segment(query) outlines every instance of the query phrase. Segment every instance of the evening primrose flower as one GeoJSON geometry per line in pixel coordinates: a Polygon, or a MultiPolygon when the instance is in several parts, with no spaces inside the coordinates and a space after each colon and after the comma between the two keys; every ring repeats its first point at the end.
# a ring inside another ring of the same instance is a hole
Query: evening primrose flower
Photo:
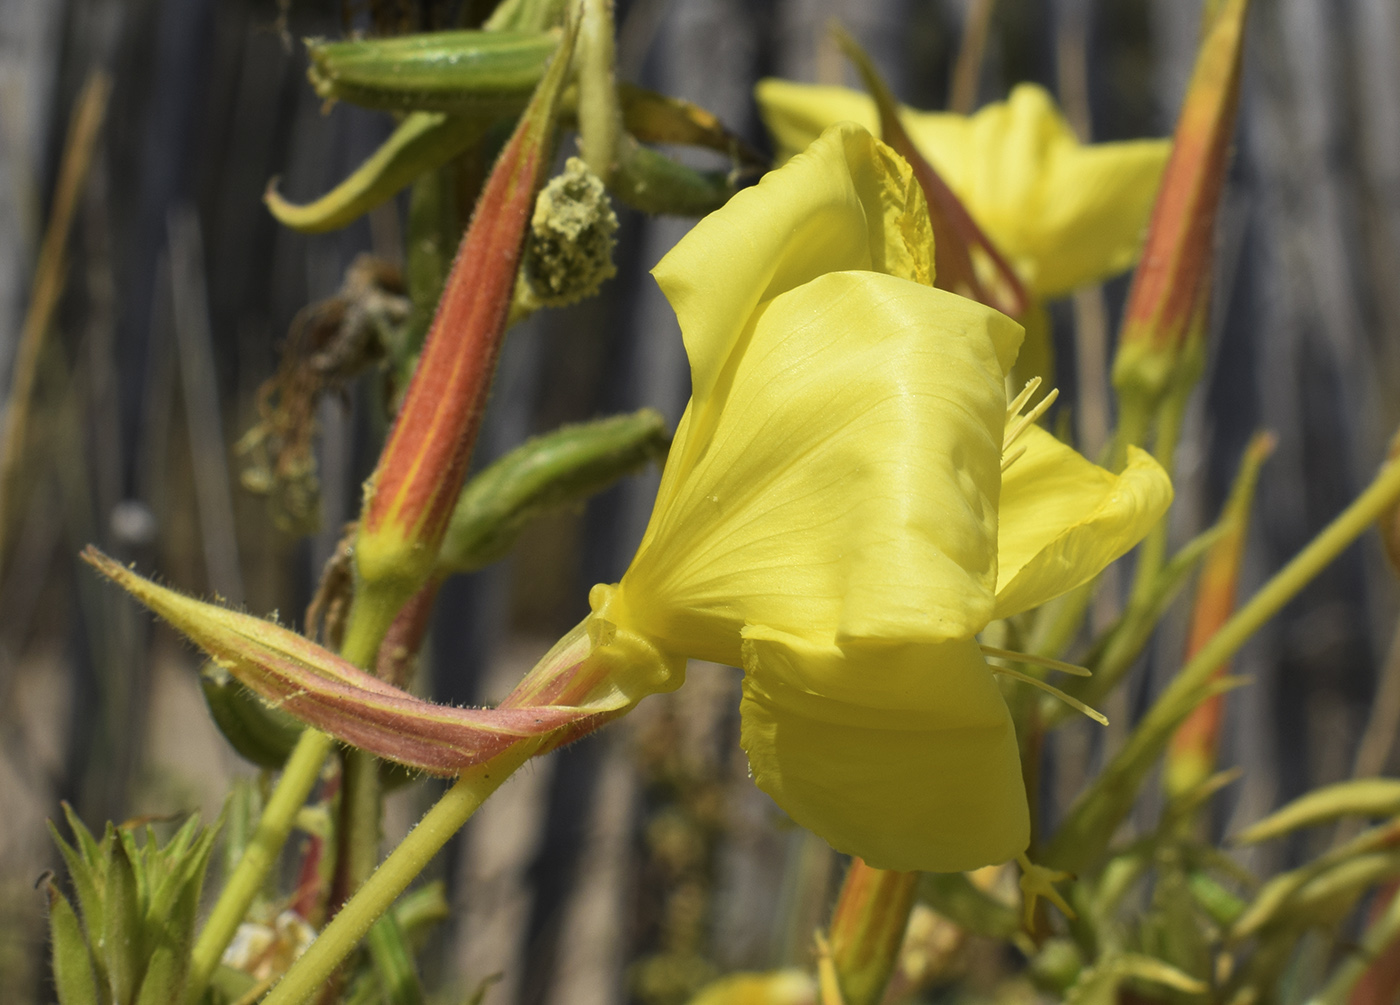
{"type": "Polygon", "coordinates": [[[878,869],[958,871],[1011,858],[1028,843],[1028,814],[1012,720],[975,637],[991,620],[1028,609],[1085,582],[1138,541],[1165,511],[1172,493],[1166,474],[1138,450],[1120,476],[1101,470],[1035,426],[1019,430],[1003,477],[1008,414],[1004,385],[1022,336],[1021,327],[990,308],[933,287],[927,207],[906,163],[862,128],[844,123],[700,223],[653,271],[678,316],[691,365],[693,396],[675,436],[644,542],[618,585],[596,585],[590,597],[595,635],[611,628],[646,639],[657,651],[743,667],[742,740],[756,782],[796,821],[878,869]]]}
{"type": "MultiPolygon", "coordinates": [[[[1082,145],[1046,91],[1035,84],[1017,84],[1007,101],[989,104],[971,116],[903,110],[901,120],[913,140],[1002,253],[1006,255],[1028,286],[1042,299],[1053,298],[1130,268],[1139,256],[1142,236],[1170,148],[1168,140],[1148,140],[1082,145]]],[[[807,85],[769,78],[757,84],[756,94],[762,114],[782,157],[793,156],[833,123],[848,120],[878,131],[878,113],[868,95],[841,87],[807,85]]]]}

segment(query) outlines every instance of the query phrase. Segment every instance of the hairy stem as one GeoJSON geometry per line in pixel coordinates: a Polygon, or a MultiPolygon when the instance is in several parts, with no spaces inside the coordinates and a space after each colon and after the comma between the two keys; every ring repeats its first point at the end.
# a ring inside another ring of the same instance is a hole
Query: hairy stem
{"type": "Polygon", "coordinates": [[[378,919],[496,788],[510,776],[538,747],[538,741],[516,744],[492,760],[465,771],[342,909],[264,1000],[261,1005],[291,1005],[307,1001],[350,953],[378,919]]]}

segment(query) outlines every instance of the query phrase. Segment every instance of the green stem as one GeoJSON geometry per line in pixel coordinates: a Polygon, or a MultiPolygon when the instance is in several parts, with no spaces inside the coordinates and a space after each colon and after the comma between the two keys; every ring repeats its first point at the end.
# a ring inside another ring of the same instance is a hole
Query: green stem
{"type": "Polygon", "coordinates": [[[369,752],[355,748],[346,748],[343,753],[339,836],[340,840],[330,907],[332,913],[367,880],[378,864],[382,833],[381,819],[383,802],[379,776],[379,759],[369,752]]]}
{"type": "Polygon", "coordinates": [[[578,44],[578,117],[581,152],[590,170],[601,179],[610,181],[618,163],[622,124],[616,89],[613,14],[613,0],[583,0],[578,44]]]}
{"type": "MultiPolygon", "coordinates": [[[[186,1000],[193,1003],[201,997],[233,937],[287,841],[296,816],[311,793],[334,741],[329,735],[307,727],[290,755],[240,862],[223,887],[213,909],[192,950],[186,1000]]],[[[362,605],[352,604],[341,654],[356,665],[370,668],[388,625],[384,624],[377,640],[373,636],[381,619],[365,618],[362,605]],[[371,629],[366,631],[366,622],[375,622],[371,629]]]]}
{"type": "MultiPolygon", "coordinates": [[[[332,913],[368,879],[380,859],[382,796],[380,787],[378,758],[363,750],[348,748],[344,751],[336,873],[330,906],[332,913]]],[[[372,590],[357,590],[348,617],[340,654],[354,664],[373,673],[380,647],[392,623],[397,611],[391,604],[359,602],[361,596],[370,597],[372,590]]]]}
{"type": "Polygon", "coordinates": [[[1366,490],[1228,620],[1181,670],[1159,696],[1123,748],[1075,804],[1057,832],[1046,859],[1061,868],[1083,873],[1099,854],[1115,826],[1127,809],[1122,794],[1136,792],[1178,720],[1210,684],[1213,672],[1232,657],[1251,636],[1400,498],[1400,462],[1386,465],[1366,490]]]}
{"type": "Polygon", "coordinates": [[[1318,993],[1308,1000],[1307,1005],[1346,1005],[1354,987],[1384,950],[1400,936],[1400,896],[1394,896],[1384,912],[1368,929],[1363,939],[1337,968],[1332,977],[1318,993]]]}
{"type": "MultiPolygon", "coordinates": [[[[1166,554],[1168,527],[1168,521],[1165,515],[1152,529],[1139,549],[1129,603],[1130,609],[1141,610],[1150,604],[1166,554]]],[[[1159,408],[1153,453],[1156,460],[1169,475],[1173,472],[1175,456],[1188,398],[1194,382],[1175,387],[1166,397],[1159,408]]]]}
{"type": "Polygon", "coordinates": [[[342,909],[264,1000],[261,1005],[291,1005],[307,1001],[357,945],[375,922],[480,806],[484,800],[530,756],[539,745],[534,741],[513,746],[492,760],[465,771],[342,909]]]}
{"type": "Polygon", "coordinates": [[[1207,684],[1213,671],[1232,657],[1252,635],[1366,530],[1400,497],[1400,463],[1391,463],[1384,468],[1361,495],[1251,598],[1191,659],[1163,693],[1163,700],[1178,698],[1207,684]]]}
{"type": "Polygon", "coordinates": [[[281,776],[264,810],[253,836],[237,866],[226,882],[192,951],[190,973],[187,985],[187,1001],[196,1002],[204,992],[225,951],[286,842],[295,818],[316,782],[333,741],[326,733],[307,728],[286,762],[281,776]]]}

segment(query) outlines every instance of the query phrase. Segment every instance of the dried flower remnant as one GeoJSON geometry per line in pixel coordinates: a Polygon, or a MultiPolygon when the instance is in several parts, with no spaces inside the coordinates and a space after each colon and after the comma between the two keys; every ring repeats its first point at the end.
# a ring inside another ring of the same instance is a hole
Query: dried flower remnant
{"type": "Polygon", "coordinates": [[[570,157],[563,173],[551,179],[538,196],[526,241],[522,274],[528,306],[557,307],[569,305],[596,293],[601,283],[617,273],[612,258],[618,222],[602,182],[579,158],[570,157]]]}
{"type": "Polygon", "coordinates": [[[353,262],[337,295],[304,308],[294,319],[278,370],[259,390],[257,400],[259,420],[238,442],[234,452],[244,460],[241,483],[248,491],[268,497],[273,523],[280,529],[293,534],[312,534],[320,528],[320,489],[313,444],[317,433],[316,408],[322,395],[342,389],[351,379],[381,361],[411,312],[400,272],[393,265],[364,254],[353,262]]]}

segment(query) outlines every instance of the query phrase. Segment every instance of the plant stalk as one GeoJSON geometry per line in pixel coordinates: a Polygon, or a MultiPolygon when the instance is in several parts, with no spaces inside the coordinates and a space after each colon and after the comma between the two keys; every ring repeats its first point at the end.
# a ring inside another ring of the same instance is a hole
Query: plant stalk
{"type": "Polygon", "coordinates": [[[538,740],[514,745],[494,759],[465,771],[348,902],[268,995],[261,1005],[291,1005],[309,1000],[362,939],[374,923],[490,795],[538,748],[538,740]]]}

